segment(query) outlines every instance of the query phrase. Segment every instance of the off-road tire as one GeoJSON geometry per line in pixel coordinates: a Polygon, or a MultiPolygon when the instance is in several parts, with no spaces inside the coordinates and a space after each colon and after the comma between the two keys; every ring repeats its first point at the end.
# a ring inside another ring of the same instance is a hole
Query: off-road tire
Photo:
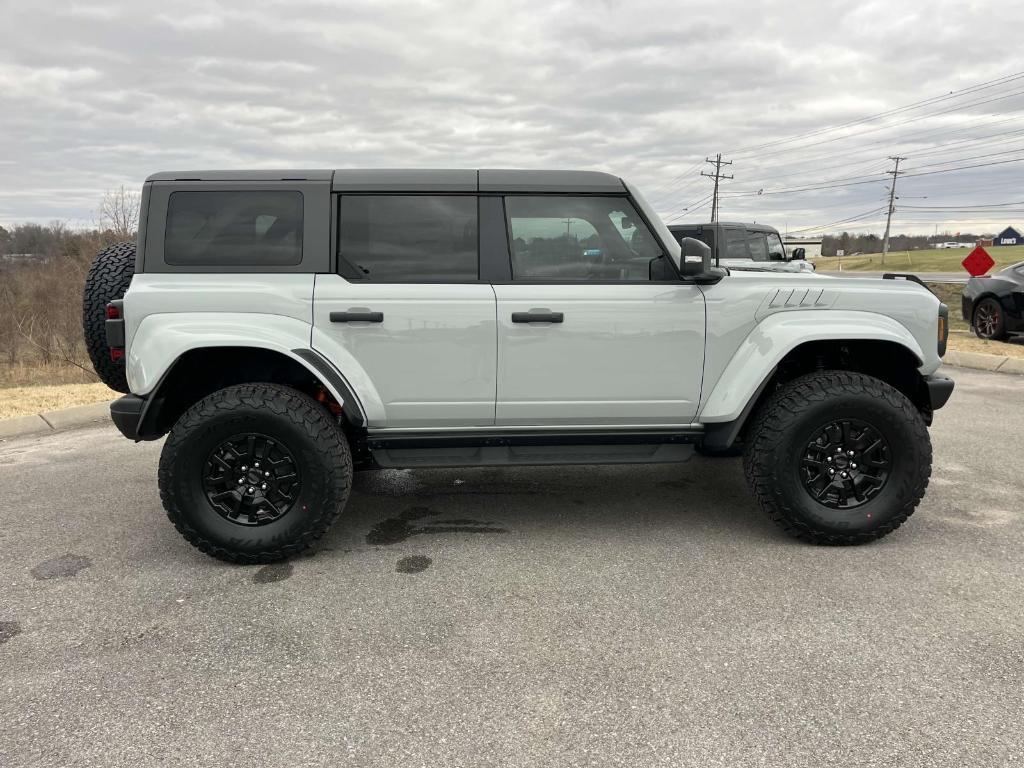
{"type": "Polygon", "coordinates": [[[128,288],[134,273],[136,250],[135,242],[121,242],[113,245],[99,252],[95,257],[85,279],[83,294],[83,330],[86,347],[94,369],[101,381],[113,390],[125,393],[129,392],[124,362],[112,362],[106,340],[106,307],[109,302],[122,298],[128,288]]]}
{"type": "Polygon", "coordinates": [[[185,412],[171,430],[161,454],[158,477],[161,498],[169,518],[184,538],[204,553],[226,561],[245,564],[265,563],[291,557],[311,547],[331,526],[343,510],[351,488],[353,468],[348,440],[327,409],[310,397],[291,388],[274,384],[255,383],[232,386],[212,393],[185,412]],[[258,431],[285,446],[295,458],[302,480],[297,499],[287,513],[272,522],[255,526],[239,524],[225,518],[213,507],[204,490],[204,466],[216,446],[231,435],[258,431]]]}
{"type": "Polygon", "coordinates": [[[923,497],[931,473],[932,451],[928,430],[919,412],[904,394],[884,382],[864,374],[832,370],[808,374],[784,384],[763,403],[747,435],[744,468],[747,480],[761,508],[792,537],[821,545],[850,545],[871,542],[895,530],[911,515],[923,497]],[[798,474],[808,442],[824,424],[843,419],[854,419],[872,426],[888,441],[892,467],[887,481],[875,497],[852,509],[833,509],[814,500],[798,474]]]}
{"type": "Polygon", "coordinates": [[[1003,308],[997,300],[988,296],[977,304],[972,319],[972,328],[977,336],[981,339],[999,341],[1006,339],[1007,335],[1005,324],[1005,314],[1003,308]],[[984,309],[995,314],[995,325],[990,332],[983,331],[979,324],[979,315],[984,309]]]}

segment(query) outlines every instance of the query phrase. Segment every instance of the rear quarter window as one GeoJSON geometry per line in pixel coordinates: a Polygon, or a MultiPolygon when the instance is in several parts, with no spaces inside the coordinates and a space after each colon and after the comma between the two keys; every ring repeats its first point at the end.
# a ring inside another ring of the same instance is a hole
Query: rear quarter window
{"type": "Polygon", "coordinates": [[[298,265],[302,260],[303,238],[303,197],[300,191],[177,191],[169,195],[164,243],[164,262],[177,266],[246,266],[253,267],[298,265]]]}

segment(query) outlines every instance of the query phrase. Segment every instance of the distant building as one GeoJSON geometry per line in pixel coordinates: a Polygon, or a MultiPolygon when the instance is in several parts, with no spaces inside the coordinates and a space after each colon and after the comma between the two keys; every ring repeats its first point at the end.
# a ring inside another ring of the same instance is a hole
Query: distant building
{"type": "Polygon", "coordinates": [[[805,248],[805,258],[809,259],[813,258],[817,258],[821,256],[822,239],[810,237],[790,237],[783,234],[783,243],[786,249],[787,253],[791,255],[796,248],[805,248]]]}
{"type": "Polygon", "coordinates": [[[1024,238],[1014,227],[1007,227],[994,238],[993,246],[1005,246],[1020,245],[1024,244],[1024,238]]]}

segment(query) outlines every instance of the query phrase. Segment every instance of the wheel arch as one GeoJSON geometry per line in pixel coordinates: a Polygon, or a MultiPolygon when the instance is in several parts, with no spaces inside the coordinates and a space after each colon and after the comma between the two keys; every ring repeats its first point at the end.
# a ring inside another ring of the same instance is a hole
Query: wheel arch
{"type": "Polygon", "coordinates": [[[229,345],[225,346],[202,346],[188,349],[172,361],[146,397],[146,404],[140,416],[138,429],[139,439],[155,439],[167,433],[180,416],[194,404],[215,391],[233,385],[247,383],[274,383],[290,387],[313,397],[339,418],[346,431],[363,430],[366,422],[365,414],[358,399],[344,377],[324,358],[313,350],[304,347],[285,351],[258,346],[229,345]]]}
{"type": "Polygon", "coordinates": [[[907,396],[929,425],[932,417],[931,401],[925,380],[918,369],[922,362],[918,353],[908,345],[891,339],[861,338],[829,338],[808,340],[793,346],[755,380],[750,391],[736,404],[723,399],[717,404],[709,398],[708,405],[727,415],[712,421],[716,411],[702,418],[705,426],[705,445],[716,450],[726,449],[742,438],[761,404],[781,385],[802,375],[818,370],[844,370],[866,374],[885,382],[907,396]]]}

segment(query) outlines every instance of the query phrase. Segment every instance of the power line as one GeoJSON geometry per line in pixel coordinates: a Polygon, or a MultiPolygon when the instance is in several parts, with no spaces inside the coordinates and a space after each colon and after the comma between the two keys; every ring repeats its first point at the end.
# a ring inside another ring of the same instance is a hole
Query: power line
{"type": "MultiPolygon", "coordinates": [[[[880,179],[853,180],[859,177],[849,177],[850,180],[842,179],[828,180],[832,182],[844,182],[842,183],[830,183],[792,188],[785,188],[777,190],[765,189],[744,191],[723,196],[730,198],[766,195],[789,194],[802,192],[855,186],[867,184],[880,183],[880,179]]],[[[970,169],[1024,161],[1024,156],[1017,158],[943,169],[918,173],[904,172],[906,177],[918,177],[970,169]]]]}
{"type": "Polygon", "coordinates": [[[869,210],[861,214],[821,225],[817,225],[809,227],[805,227],[793,230],[787,230],[787,234],[791,234],[796,233],[819,230],[824,230],[837,225],[857,221],[873,215],[881,211],[886,210],[884,206],[869,210]]]}
{"type": "MultiPolygon", "coordinates": [[[[924,149],[913,149],[910,153],[916,158],[940,154],[944,148],[956,145],[973,144],[979,148],[989,143],[1005,143],[1024,133],[1024,129],[1010,131],[1003,131],[978,137],[941,143],[924,149]]],[[[813,175],[818,171],[866,166],[873,167],[874,162],[868,159],[826,166],[819,165],[821,160],[835,157],[834,151],[798,160],[797,164],[815,164],[810,170],[779,174],[770,173],[766,178],[769,183],[778,178],[806,175],[813,175]]],[[[1009,122],[1019,123],[1021,119],[1018,115],[985,124],[981,126],[975,125],[950,129],[932,130],[910,135],[901,143],[909,149],[911,144],[927,137],[961,134],[966,131],[976,130],[980,127],[989,128],[1009,122]]],[[[778,158],[763,164],[754,160],[756,170],[761,171],[779,164],[786,164],[788,168],[793,166],[793,161],[778,158]]],[[[863,149],[851,151],[853,155],[866,155],[872,152],[871,146],[891,143],[891,140],[880,140],[871,143],[863,149]]],[[[958,158],[957,162],[969,158],[958,158]]],[[[851,153],[845,153],[849,159],[851,153]]],[[[679,189],[686,189],[689,184],[679,189]]]]}
{"type": "Polygon", "coordinates": [[[922,206],[904,205],[900,208],[921,209],[947,209],[964,210],[976,208],[987,209],[991,209],[1005,207],[1011,207],[1020,205],[1024,206],[1024,201],[1017,201],[1013,202],[986,204],[975,204],[959,206],[922,206]]]}
{"type": "Polygon", "coordinates": [[[989,99],[963,104],[949,109],[924,114],[896,123],[874,127],[869,129],[788,148],[784,148],[760,153],[759,157],[773,156],[799,150],[803,150],[809,147],[827,144],[890,129],[917,122],[922,120],[960,111],[972,107],[979,106],[1003,100],[1017,96],[1024,95],[1024,89],[989,99]]]}
{"type": "Polygon", "coordinates": [[[953,99],[966,94],[993,88],[1024,77],[1024,72],[1018,72],[992,80],[966,87],[961,90],[923,100],[847,122],[819,129],[790,137],[741,148],[730,150],[732,154],[746,153],[751,151],[794,141],[869,122],[896,114],[936,103],[953,99]]]}

